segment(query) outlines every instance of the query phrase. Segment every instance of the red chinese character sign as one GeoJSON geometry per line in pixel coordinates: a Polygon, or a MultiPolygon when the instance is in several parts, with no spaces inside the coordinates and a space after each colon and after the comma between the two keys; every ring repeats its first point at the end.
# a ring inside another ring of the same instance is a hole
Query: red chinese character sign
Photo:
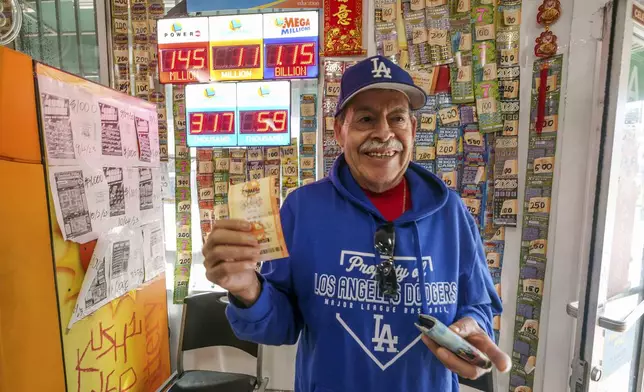
{"type": "Polygon", "coordinates": [[[362,12],[362,0],[326,0],[324,3],[324,56],[328,57],[341,56],[356,56],[363,55],[367,52],[363,49],[362,12]]]}

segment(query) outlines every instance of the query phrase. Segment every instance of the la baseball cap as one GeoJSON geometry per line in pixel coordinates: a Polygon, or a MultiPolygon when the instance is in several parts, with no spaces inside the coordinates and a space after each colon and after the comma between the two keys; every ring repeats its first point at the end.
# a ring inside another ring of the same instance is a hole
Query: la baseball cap
{"type": "Polygon", "coordinates": [[[335,116],[341,113],[351,99],[361,92],[371,89],[389,89],[399,91],[405,94],[409,100],[412,110],[416,110],[421,108],[425,105],[427,97],[424,90],[414,84],[413,80],[409,73],[393,62],[385,57],[381,56],[373,56],[359,62],[346,70],[341,79],[340,92],[338,102],[336,109],[335,116]]]}

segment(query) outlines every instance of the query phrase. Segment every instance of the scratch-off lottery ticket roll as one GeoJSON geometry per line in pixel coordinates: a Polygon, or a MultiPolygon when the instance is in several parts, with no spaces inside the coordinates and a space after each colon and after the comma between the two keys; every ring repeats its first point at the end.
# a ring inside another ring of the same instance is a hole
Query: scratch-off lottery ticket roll
{"type": "Polygon", "coordinates": [[[284,240],[279,211],[279,204],[275,192],[276,178],[273,176],[230,186],[228,197],[229,215],[231,219],[250,221],[253,227],[253,233],[257,238],[260,245],[260,261],[268,261],[288,257],[288,251],[284,240]]]}

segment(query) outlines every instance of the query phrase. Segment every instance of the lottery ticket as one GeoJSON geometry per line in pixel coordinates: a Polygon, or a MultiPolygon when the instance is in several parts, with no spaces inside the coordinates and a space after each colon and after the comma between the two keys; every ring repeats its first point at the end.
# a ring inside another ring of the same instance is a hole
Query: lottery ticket
{"type": "Polygon", "coordinates": [[[259,180],[265,176],[265,165],[263,160],[261,161],[249,161],[247,167],[248,172],[247,175],[248,181],[259,180]]]}
{"type": "Polygon", "coordinates": [[[415,11],[405,14],[404,18],[405,22],[405,30],[409,55],[409,63],[412,67],[429,64],[430,63],[429,58],[425,47],[428,45],[428,32],[426,22],[425,13],[422,12],[415,11]],[[423,50],[424,57],[421,59],[421,47],[423,50]]]}
{"type": "Polygon", "coordinates": [[[229,213],[231,218],[251,222],[253,229],[253,233],[256,237],[260,245],[260,255],[261,261],[275,260],[288,257],[288,251],[284,239],[280,218],[278,200],[274,196],[274,183],[278,180],[274,177],[266,177],[256,181],[252,181],[231,186],[228,198],[229,213]]]}
{"type": "MultiPolygon", "coordinates": [[[[559,124],[558,114],[559,110],[559,92],[555,92],[551,93],[546,93],[545,110],[541,133],[543,134],[554,133],[558,132],[559,124]]],[[[533,96],[533,103],[531,112],[530,131],[531,133],[536,132],[536,124],[538,108],[537,99],[538,101],[538,96],[533,96]]]]}
{"type": "Polygon", "coordinates": [[[528,250],[532,254],[536,254],[545,255],[546,250],[545,246],[537,248],[533,246],[535,241],[544,241],[547,239],[548,231],[548,218],[546,217],[535,214],[526,214],[523,220],[522,243],[522,247],[528,250]]]}
{"type": "Polygon", "coordinates": [[[400,13],[396,6],[397,0],[377,0],[375,3],[375,23],[390,23],[395,22],[398,17],[400,13]]]}
{"type": "MultiPolygon", "coordinates": [[[[429,63],[434,65],[447,64],[454,62],[450,30],[449,8],[445,5],[436,7],[429,7],[425,9],[427,33],[427,42],[429,49],[429,63]]],[[[427,47],[421,49],[426,49],[427,47]]]]}
{"type": "Polygon", "coordinates": [[[465,128],[463,135],[463,168],[461,178],[461,184],[460,193],[477,224],[481,230],[484,228],[487,203],[487,193],[486,189],[487,185],[486,177],[487,161],[487,145],[485,139],[485,135],[481,134],[475,126],[469,126],[465,128]]]}
{"type": "Polygon", "coordinates": [[[263,152],[263,148],[261,147],[252,147],[247,149],[247,161],[250,162],[263,162],[264,160],[263,152]]]}
{"type": "Polygon", "coordinates": [[[525,199],[525,204],[524,208],[526,209],[527,213],[541,215],[547,217],[549,216],[551,205],[552,179],[541,176],[528,176],[526,184],[525,199]]]}
{"type": "Polygon", "coordinates": [[[437,174],[449,188],[456,190],[460,189],[460,175],[462,164],[462,149],[461,130],[457,127],[440,127],[437,132],[436,147],[436,170],[437,174]]]}
{"type": "Polygon", "coordinates": [[[377,23],[375,28],[376,32],[376,46],[377,54],[386,57],[393,62],[397,64],[399,63],[400,55],[400,51],[398,43],[398,36],[395,23],[377,23]]]}
{"type": "Polygon", "coordinates": [[[453,18],[459,18],[457,19],[466,18],[470,19],[470,14],[472,6],[472,0],[450,0],[449,4],[450,8],[450,12],[453,18]]]}
{"type": "Polygon", "coordinates": [[[264,150],[264,160],[266,164],[275,164],[275,163],[279,164],[280,158],[280,148],[278,147],[265,147],[264,150]]]}
{"type": "Polygon", "coordinates": [[[528,174],[531,175],[552,177],[554,173],[556,135],[542,135],[540,136],[534,135],[530,137],[528,155],[528,174]]]}

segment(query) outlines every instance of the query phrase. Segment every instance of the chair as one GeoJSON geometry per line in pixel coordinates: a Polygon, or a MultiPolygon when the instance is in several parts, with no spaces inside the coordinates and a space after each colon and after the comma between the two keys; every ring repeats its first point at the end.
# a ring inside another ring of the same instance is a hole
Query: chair
{"type": "Polygon", "coordinates": [[[463,379],[459,376],[459,383],[468,387],[476,389],[483,392],[494,392],[494,380],[492,372],[488,372],[483,376],[476,380],[463,379]]]}
{"type": "Polygon", "coordinates": [[[249,392],[254,391],[263,392],[268,384],[268,378],[262,378],[261,346],[254,343],[239,340],[234,334],[225,315],[225,311],[228,301],[227,293],[208,292],[189,296],[184,299],[183,313],[177,359],[177,377],[168,392],[249,392]],[[203,370],[185,370],[183,366],[183,353],[188,350],[210,347],[224,347],[234,347],[251,355],[257,359],[257,366],[256,377],[251,375],[203,370]]]}

